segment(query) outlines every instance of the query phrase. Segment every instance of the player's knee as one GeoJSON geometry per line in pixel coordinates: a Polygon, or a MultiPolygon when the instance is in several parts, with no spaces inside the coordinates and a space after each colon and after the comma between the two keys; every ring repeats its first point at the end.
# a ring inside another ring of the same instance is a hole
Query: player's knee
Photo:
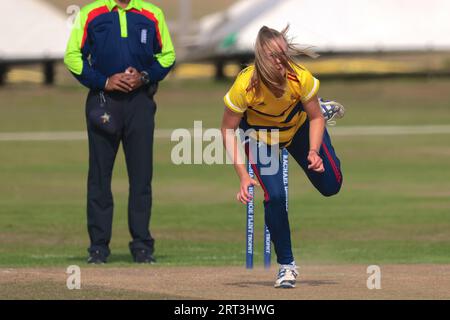
{"type": "Polygon", "coordinates": [[[269,193],[268,199],[267,203],[268,202],[271,204],[284,204],[286,200],[284,189],[279,191],[269,193]]]}
{"type": "Polygon", "coordinates": [[[337,183],[335,184],[329,184],[324,187],[319,189],[319,190],[322,195],[326,197],[330,197],[335,195],[339,193],[340,189],[341,189],[342,183],[337,183]]]}

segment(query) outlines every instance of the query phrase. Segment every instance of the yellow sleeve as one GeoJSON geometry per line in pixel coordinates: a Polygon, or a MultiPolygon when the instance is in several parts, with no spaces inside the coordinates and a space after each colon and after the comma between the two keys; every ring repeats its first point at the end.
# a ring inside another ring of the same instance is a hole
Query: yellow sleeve
{"type": "Polygon", "coordinates": [[[242,84],[242,78],[238,77],[232,87],[224,97],[224,102],[227,108],[236,113],[243,113],[247,110],[248,104],[246,100],[246,88],[242,84]]]}
{"type": "Polygon", "coordinates": [[[308,70],[304,69],[300,74],[298,78],[300,82],[300,88],[301,102],[304,103],[308,102],[312,98],[316,95],[317,95],[320,85],[320,81],[314,77],[313,76],[308,70]]]}

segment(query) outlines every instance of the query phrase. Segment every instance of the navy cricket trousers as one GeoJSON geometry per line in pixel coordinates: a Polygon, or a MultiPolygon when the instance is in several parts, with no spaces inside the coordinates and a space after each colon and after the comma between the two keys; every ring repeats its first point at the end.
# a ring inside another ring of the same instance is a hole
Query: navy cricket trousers
{"type": "Polygon", "coordinates": [[[113,135],[104,132],[96,128],[90,121],[88,115],[89,111],[97,105],[100,99],[98,91],[91,91],[88,95],[86,105],[86,114],[89,145],[89,168],[87,188],[87,218],[90,241],[89,253],[98,250],[107,257],[110,253],[109,246],[111,239],[114,204],[111,188],[111,182],[114,163],[121,141],[125,156],[129,182],[128,215],[128,224],[132,240],[129,244],[130,251],[141,249],[154,251],[154,241],[149,230],[152,204],[152,191],[151,184],[152,176],[154,121],[156,106],[152,95],[142,88],[128,94],[117,92],[105,93],[106,103],[117,121],[119,128],[118,133],[113,135]]]}
{"type": "MultiPolygon", "coordinates": [[[[294,260],[291,244],[290,229],[287,210],[286,209],[286,198],[283,180],[281,157],[275,157],[279,162],[278,169],[275,174],[261,174],[261,169],[268,166],[267,162],[262,164],[260,157],[252,157],[254,162],[253,168],[260,184],[264,191],[265,222],[270,232],[272,240],[279,264],[291,264],[294,260]]],[[[309,150],[309,123],[308,119],[297,132],[294,137],[291,144],[287,149],[289,153],[296,161],[304,171],[306,175],[317,190],[323,195],[327,197],[337,194],[342,186],[343,176],[341,171],[340,162],[331,143],[331,138],[325,129],[322,146],[319,153],[323,161],[325,171],[321,174],[308,169],[309,164],[307,158],[309,150]]],[[[258,144],[257,148],[267,148],[266,144],[258,144]]],[[[270,155],[271,151],[269,147],[264,153],[270,155]]]]}

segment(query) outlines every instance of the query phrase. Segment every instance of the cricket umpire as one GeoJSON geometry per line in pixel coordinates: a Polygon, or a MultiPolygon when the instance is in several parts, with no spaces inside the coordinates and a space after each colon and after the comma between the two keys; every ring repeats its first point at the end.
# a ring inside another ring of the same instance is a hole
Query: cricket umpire
{"type": "Polygon", "coordinates": [[[87,188],[87,219],[90,242],[88,263],[102,264],[106,262],[109,255],[113,214],[113,198],[111,188],[111,181],[114,162],[120,143],[122,143],[125,156],[129,180],[128,220],[132,241],[128,244],[135,263],[154,263],[154,240],[150,232],[150,222],[152,202],[152,181],[154,121],[156,106],[153,97],[156,92],[159,81],[163,80],[175,63],[175,52],[162,10],[153,4],[139,0],[98,0],[82,8],[76,19],[68,44],[64,60],[66,66],[79,82],[90,89],[86,103],[86,114],[89,145],[89,168],[87,188]]]}

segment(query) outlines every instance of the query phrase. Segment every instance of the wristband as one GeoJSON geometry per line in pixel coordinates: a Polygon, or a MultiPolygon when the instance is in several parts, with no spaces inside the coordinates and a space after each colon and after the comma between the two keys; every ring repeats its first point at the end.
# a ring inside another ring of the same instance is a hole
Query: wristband
{"type": "Polygon", "coordinates": [[[320,156],[319,152],[313,149],[311,149],[310,148],[309,153],[312,152],[316,153],[319,157],[320,156]]]}

